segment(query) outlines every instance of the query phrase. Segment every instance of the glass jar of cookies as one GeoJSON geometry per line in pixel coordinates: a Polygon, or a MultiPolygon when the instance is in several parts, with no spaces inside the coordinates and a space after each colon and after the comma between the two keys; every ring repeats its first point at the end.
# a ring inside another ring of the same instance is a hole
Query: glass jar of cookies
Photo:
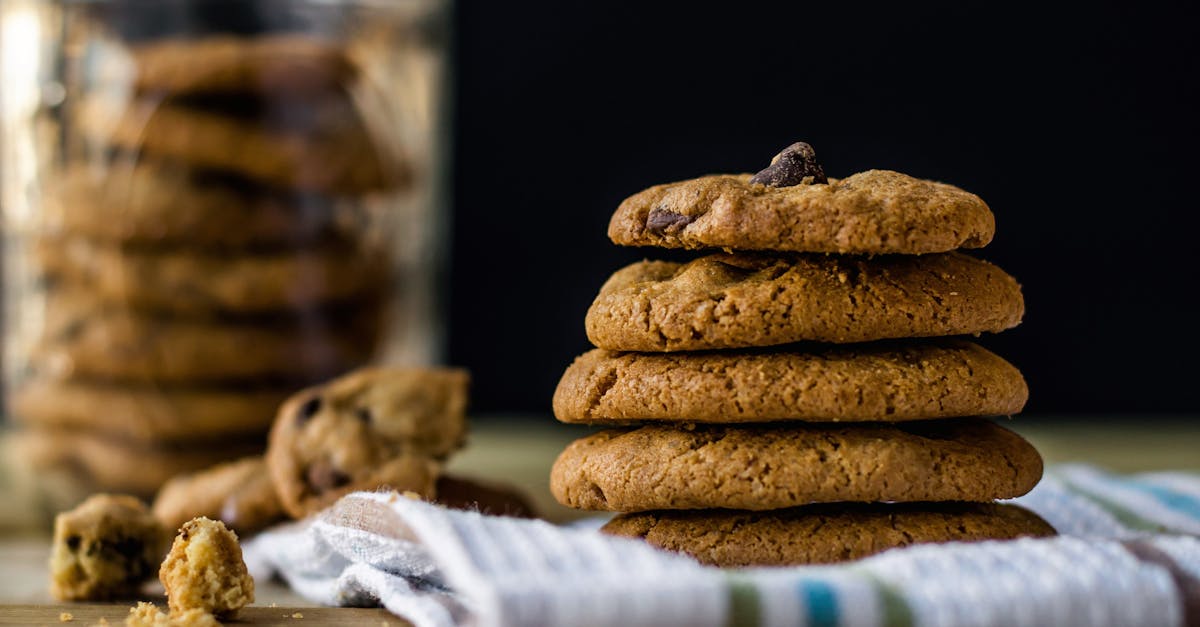
{"type": "Polygon", "coordinates": [[[446,0],[7,0],[0,5],[2,94],[3,334],[4,404],[10,427],[7,444],[39,483],[53,486],[54,508],[97,490],[149,495],[170,476],[260,450],[279,403],[293,392],[370,362],[427,363],[439,360],[440,335],[436,288],[445,212],[442,207],[446,0]]]}

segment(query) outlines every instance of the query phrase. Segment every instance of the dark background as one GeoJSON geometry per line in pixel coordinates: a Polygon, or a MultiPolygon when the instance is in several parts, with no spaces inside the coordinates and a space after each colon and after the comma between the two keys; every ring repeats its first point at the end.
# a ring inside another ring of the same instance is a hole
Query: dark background
{"type": "Polygon", "coordinates": [[[783,146],[800,139],[812,143],[830,176],[881,167],[952,183],[983,196],[997,216],[997,237],[981,254],[1015,275],[1024,285],[1028,314],[1020,328],[982,341],[1023,369],[1032,389],[1030,413],[1200,411],[1200,335],[1191,296],[1198,283],[1196,192],[1200,176],[1197,22],[1184,4],[1093,3],[1077,11],[1053,4],[967,8],[966,3],[869,5],[784,2],[583,2],[532,0],[510,3],[465,0],[458,6],[453,242],[451,275],[449,360],[473,370],[478,411],[548,411],[555,383],[573,356],[587,349],[583,315],[604,279],[620,266],[660,251],[619,249],[605,238],[608,217],[623,198],[653,184],[717,172],[757,171],[783,146]]]}

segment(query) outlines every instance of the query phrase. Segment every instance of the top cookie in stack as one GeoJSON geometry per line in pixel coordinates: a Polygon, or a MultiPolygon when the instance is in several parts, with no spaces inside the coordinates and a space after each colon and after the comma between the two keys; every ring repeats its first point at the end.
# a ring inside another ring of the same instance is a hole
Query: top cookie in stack
{"type": "Polygon", "coordinates": [[[957,188],[888,171],[868,171],[842,179],[827,179],[810,145],[790,145],[759,174],[710,176],[648,189],[626,200],[613,216],[608,233],[616,244],[723,250],[685,263],[644,261],[622,269],[606,282],[586,316],[588,338],[598,347],[570,365],[554,396],[555,415],[563,422],[620,425],[572,443],[553,465],[550,488],[567,506],[623,512],[605,530],[630,535],[722,567],[844,561],[908,543],[1045,535],[1054,531],[1031,512],[992,501],[1025,494],[1041,477],[1041,457],[1024,439],[978,416],[1010,415],[1022,409],[1029,392],[1019,372],[1004,360],[968,340],[946,337],[1004,331],[1019,324],[1024,308],[1019,284],[1001,269],[956,250],[981,247],[992,240],[995,219],[982,199],[957,188]]]}
{"type": "Polygon", "coordinates": [[[137,44],[128,51],[129,77],[100,76],[93,91],[69,102],[68,160],[59,179],[49,182],[45,229],[31,252],[47,281],[43,333],[31,351],[31,373],[14,395],[14,407],[41,465],[82,467],[101,488],[149,495],[169,476],[259,449],[279,404],[296,390],[359,366],[372,358],[382,333],[391,286],[389,253],[372,226],[376,211],[411,182],[394,140],[371,128],[359,102],[366,89],[343,44],[295,33],[162,40],[137,44]],[[137,472],[113,474],[101,471],[129,458],[142,461],[137,472]]]}

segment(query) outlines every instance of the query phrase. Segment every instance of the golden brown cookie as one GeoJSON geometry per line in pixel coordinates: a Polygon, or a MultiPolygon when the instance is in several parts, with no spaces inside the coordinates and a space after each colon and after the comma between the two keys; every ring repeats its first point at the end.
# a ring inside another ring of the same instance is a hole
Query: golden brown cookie
{"type": "Polygon", "coordinates": [[[45,216],[47,231],[101,240],[156,245],[179,245],[227,248],[301,246],[355,228],[357,206],[350,202],[336,203],[318,195],[280,192],[254,186],[237,178],[225,177],[164,161],[137,160],[131,157],[114,159],[102,169],[78,164],[70,167],[48,192],[45,216]]]}
{"type": "Polygon", "coordinates": [[[685,264],[644,260],[620,270],[606,282],[587,313],[586,328],[591,343],[608,350],[662,352],[766,346],[805,341],[848,343],[893,338],[939,336],[1001,331],[1018,325],[1025,309],[1018,282],[995,266],[959,252],[918,256],[885,256],[873,258],[809,255],[712,254],[685,264]]]}
{"type": "Polygon", "coordinates": [[[440,464],[436,461],[457,449],[464,439],[468,376],[464,370],[452,369],[376,368],[360,370],[320,386],[297,393],[282,406],[271,432],[266,460],[277,492],[286,511],[297,519],[326,507],[345,494],[357,490],[371,490],[386,486],[399,491],[413,491],[426,498],[433,495],[440,464]]]}
{"type": "Polygon", "coordinates": [[[151,498],[161,485],[173,476],[194,471],[261,451],[261,440],[227,439],[220,447],[174,446],[149,446],[118,440],[95,433],[78,430],[39,428],[29,427],[12,433],[14,448],[22,454],[29,466],[41,472],[63,469],[77,471],[89,481],[92,489],[127,493],[151,498]]]}
{"type": "Polygon", "coordinates": [[[86,101],[76,117],[80,130],[95,143],[154,159],[171,159],[196,167],[234,173],[270,186],[321,193],[356,194],[400,187],[409,181],[410,174],[398,155],[388,153],[396,147],[374,139],[351,99],[339,93],[327,93],[315,98],[265,98],[248,101],[186,103],[175,99],[144,97],[130,102],[86,101]]]}
{"type": "Polygon", "coordinates": [[[153,513],[168,529],[177,529],[192,518],[203,517],[221,521],[242,535],[254,533],[285,517],[262,455],[222,464],[193,473],[174,477],[160,489],[153,503],[153,513]]]}
{"type": "Polygon", "coordinates": [[[35,378],[18,384],[11,398],[12,417],[19,423],[52,428],[91,430],[114,437],[146,444],[206,441],[227,437],[245,437],[265,434],[281,404],[292,392],[285,387],[254,389],[207,387],[166,387],[154,385],[134,386],[75,380],[58,380],[35,378]]]}
{"type": "Polygon", "coordinates": [[[138,45],[131,50],[136,69],[134,88],[140,91],[179,94],[225,92],[257,92],[269,94],[339,90],[356,78],[357,68],[346,56],[343,47],[336,42],[305,34],[282,33],[249,37],[222,35],[193,39],[169,39],[138,45]]]}
{"type": "Polygon", "coordinates": [[[552,468],[550,489],[559,502],[573,508],[629,512],[663,509],[724,509],[769,510],[823,502],[987,501],[1017,497],[1029,491],[1042,476],[1042,461],[1036,450],[1017,434],[982,419],[962,419],[884,424],[863,423],[839,426],[794,424],[757,427],[697,426],[691,429],[656,425],[624,430],[606,430],[573,442],[559,457],[552,468]]]}
{"type": "Polygon", "coordinates": [[[168,534],[142,502],[129,496],[96,493],[71,511],[61,513],[55,518],[53,547],[50,560],[51,594],[62,601],[105,600],[135,595],[143,582],[153,575],[166,550],[168,534]]]}
{"type": "Polygon", "coordinates": [[[358,249],[335,242],[301,250],[235,254],[184,249],[163,250],[103,244],[78,238],[45,238],[38,243],[36,254],[47,277],[71,286],[86,286],[99,299],[107,303],[184,315],[241,314],[260,314],[285,311],[311,311],[321,306],[367,300],[380,292],[387,283],[388,271],[384,257],[379,251],[358,249]]]}
{"type": "Polygon", "coordinates": [[[329,378],[368,362],[378,346],[382,305],[372,302],[350,305],[333,310],[284,313],[270,318],[244,320],[167,317],[147,314],[113,304],[104,304],[85,294],[82,286],[50,291],[45,302],[46,319],[42,337],[32,354],[39,368],[53,378],[77,377],[141,383],[195,385],[244,382],[248,380],[294,382],[304,385],[329,378]]]}
{"type": "Polygon", "coordinates": [[[641,539],[660,549],[687,554],[704,564],[722,567],[781,566],[843,562],[858,559],[890,549],[922,543],[969,542],[1055,535],[1054,529],[1037,515],[1018,506],[993,503],[932,503],[858,504],[839,503],[762,512],[721,510],[659,511],[619,515],[604,526],[602,532],[641,539]]]}
{"type": "Polygon", "coordinates": [[[917,254],[945,252],[960,248],[981,248],[991,241],[995,228],[992,212],[979,197],[952,186],[885,170],[872,170],[821,183],[774,187],[750,182],[751,175],[714,175],[652,187],[625,200],[613,216],[607,232],[612,241],[620,245],[678,248],[808,252],[813,253],[917,254]]]}
{"type": "Polygon", "coordinates": [[[729,423],[798,420],[814,422],[861,421],[893,422],[946,417],[1011,415],[1021,411],[1029,391],[1019,371],[1000,357],[975,344],[959,340],[934,339],[916,342],[890,342],[847,347],[807,346],[777,351],[678,353],[616,353],[597,348],[577,358],[560,380],[552,402],[557,419],[571,423],[616,423],[638,421],[729,423]]]}
{"type": "Polygon", "coordinates": [[[159,571],[159,577],[166,591],[171,614],[175,615],[192,610],[199,610],[223,619],[233,618],[239,609],[255,600],[255,583],[246,568],[236,534],[220,522],[201,517],[184,523],[159,571]]]}

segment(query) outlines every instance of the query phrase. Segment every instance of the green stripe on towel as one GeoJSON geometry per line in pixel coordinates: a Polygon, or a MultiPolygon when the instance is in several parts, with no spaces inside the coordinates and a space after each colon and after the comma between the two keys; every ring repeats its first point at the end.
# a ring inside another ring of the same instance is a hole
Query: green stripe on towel
{"type": "Polygon", "coordinates": [[[727,572],[726,576],[729,592],[729,612],[726,624],[730,627],[756,627],[761,624],[761,613],[759,591],[752,581],[734,572],[727,572]]]}

